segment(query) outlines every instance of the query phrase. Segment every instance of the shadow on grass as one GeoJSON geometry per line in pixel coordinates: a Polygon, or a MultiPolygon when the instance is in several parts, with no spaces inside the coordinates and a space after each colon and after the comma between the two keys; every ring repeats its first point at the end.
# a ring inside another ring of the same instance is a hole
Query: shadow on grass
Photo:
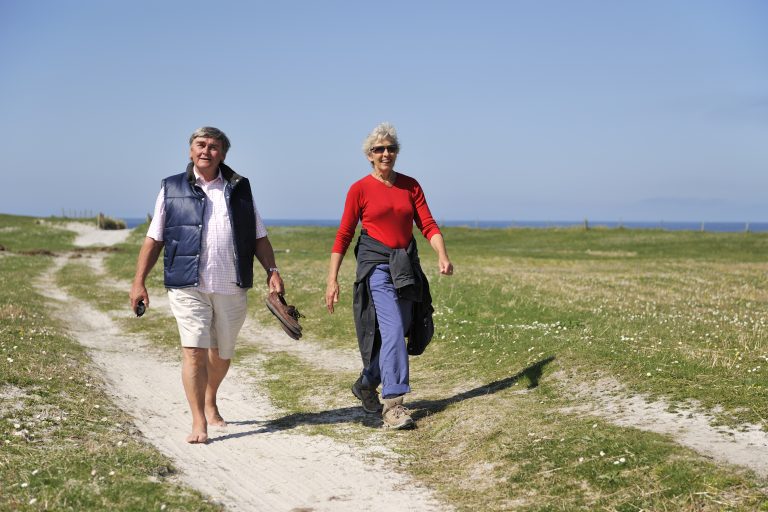
{"type": "MultiPolygon", "coordinates": [[[[209,443],[230,440],[257,434],[284,431],[303,425],[326,425],[355,422],[375,429],[381,425],[380,414],[365,414],[360,406],[333,409],[315,413],[295,413],[273,420],[266,421],[254,420],[228,421],[229,425],[259,425],[257,429],[224,435],[209,439],[209,443]]],[[[529,383],[527,389],[532,389],[538,386],[543,370],[556,357],[550,356],[529,366],[516,374],[472,389],[444,399],[436,400],[421,400],[407,403],[408,407],[414,410],[413,417],[417,419],[441,412],[451,405],[462,401],[495,393],[511,387],[523,379],[527,379],[529,383]]]]}
{"type": "Polygon", "coordinates": [[[499,380],[441,400],[427,400],[408,402],[408,407],[415,410],[412,416],[415,420],[428,415],[441,412],[446,409],[449,405],[470,399],[495,393],[508,388],[514,385],[522,379],[526,379],[530,382],[526,389],[533,389],[537,387],[545,366],[554,360],[555,356],[550,356],[531,365],[515,375],[499,380]]]}

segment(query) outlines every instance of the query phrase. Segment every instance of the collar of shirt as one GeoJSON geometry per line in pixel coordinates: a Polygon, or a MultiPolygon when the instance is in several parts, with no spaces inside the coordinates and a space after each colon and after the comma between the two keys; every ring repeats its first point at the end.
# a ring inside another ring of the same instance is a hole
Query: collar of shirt
{"type": "Polygon", "coordinates": [[[196,178],[196,184],[201,185],[209,185],[217,182],[222,180],[222,175],[220,169],[217,169],[217,175],[214,179],[209,182],[206,182],[203,177],[194,165],[193,167],[193,172],[196,178]]]}

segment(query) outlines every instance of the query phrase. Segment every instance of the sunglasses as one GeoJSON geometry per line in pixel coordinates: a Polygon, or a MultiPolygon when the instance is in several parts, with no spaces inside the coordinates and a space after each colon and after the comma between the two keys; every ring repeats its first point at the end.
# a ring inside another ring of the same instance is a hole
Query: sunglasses
{"type": "Polygon", "coordinates": [[[380,154],[384,153],[385,149],[386,150],[390,153],[394,153],[398,152],[400,146],[396,145],[389,145],[387,146],[375,146],[370,149],[370,153],[380,154]]]}

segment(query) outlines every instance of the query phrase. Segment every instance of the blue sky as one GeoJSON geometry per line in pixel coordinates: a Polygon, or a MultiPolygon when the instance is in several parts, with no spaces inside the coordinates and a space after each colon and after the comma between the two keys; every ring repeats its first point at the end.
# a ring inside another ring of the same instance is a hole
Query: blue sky
{"type": "Polygon", "coordinates": [[[768,221],[768,3],[761,0],[597,1],[361,1],[199,2],[0,0],[0,128],[3,142],[4,186],[0,188],[0,213],[47,215],[83,209],[119,217],[141,217],[151,211],[161,178],[182,171],[188,160],[187,136],[201,124],[224,129],[234,143],[226,162],[251,180],[260,210],[265,218],[340,218],[347,187],[370,170],[360,147],[365,135],[382,120],[396,124],[403,148],[396,168],[420,180],[435,217],[441,220],[613,220],[768,221]]]}

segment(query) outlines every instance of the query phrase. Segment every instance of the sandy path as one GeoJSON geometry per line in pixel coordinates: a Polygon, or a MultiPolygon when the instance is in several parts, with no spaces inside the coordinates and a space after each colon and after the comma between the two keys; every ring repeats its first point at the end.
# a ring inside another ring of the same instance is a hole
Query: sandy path
{"type": "MultiPolygon", "coordinates": [[[[54,274],[67,261],[65,256],[56,259],[56,263],[35,285],[50,300],[53,313],[65,322],[74,338],[88,348],[93,361],[100,370],[116,403],[135,418],[135,422],[148,441],[173,460],[183,481],[233,510],[284,511],[401,511],[405,502],[410,510],[435,511],[450,510],[449,506],[436,501],[429,490],[416,485],[406,476],[393,470],[394,455],[378,446],[365,450],[321,436],[310,436],[280,427],[272,421],[283,416],[258,389],[258,382],[242,367],[234,365],[220,389],[220,405],[230,425],[223,429],[210,429],[211,442],[206,445],[189,445],[184,440],[191,423],[182,387],[178,362],[165,360],[154,351],[146,340],[123,334],[110,316],[69,295],[55,285],[54,274]],[[78,311],[77,319],[63,313],[65,303],[67,311],[78,311]]],[[[257,326],[250,325],[251,335],[258,335],[257,326]]]]}
{"type": "Polygon", "coordinates": [[[71,222],[65,225],[66,230],[77,232],[77,235],[74,244],[81,247],[102,245],[103,246],[114,245],[125,241],[129,235],[131,230],[127,229],[113,230],[100,230],[94,225],[77,222],[71,222]]]}
{"type": "Polygon", "coordinates": [[[723,426],[713,426],[715,418],[694,408],[676,404],[675,412],[670,412],[670,404],[662,400],[652,401],[641,395],[630,396],[620,383],[612,379],[603,379],[597,382],[572,384],[563,374],[556,374],[557,379],[564,384],[570,394],[587,401],[585,405],[570,407],[562,411],[567,413],[590,414],[620,426],[636,428],[670,436],[678,443],[721,462],[747,467],[763,477],[768,477],[768,432],[762,431],[760,425],[747,424],[735,429],[723,426]]]}

